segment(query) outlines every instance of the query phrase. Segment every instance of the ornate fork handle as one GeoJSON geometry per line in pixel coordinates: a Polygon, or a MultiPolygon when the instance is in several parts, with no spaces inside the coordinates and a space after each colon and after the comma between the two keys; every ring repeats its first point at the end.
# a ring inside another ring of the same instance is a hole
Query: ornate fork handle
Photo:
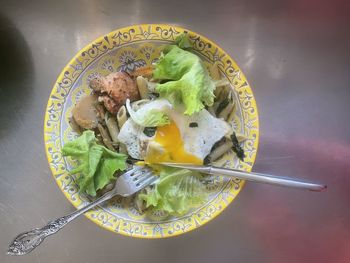
{"type": "Polygon", "coordinates": [[[70,214],[56,219],[50,222],[46,225],[41,228],[36,228],[26,232],[20,234],[10,243],[9,248],[7,254],[12,255],[24,255],[29,253],[42,243],[46,237],[56,233],[73,220],[82,214],[94,207],[113,197],[116,193],[112,190],[93,202],[82,208],[70,214]]]}
{"type": "Polygon", "coordinates": [[[17,236],[12,242],[9,246],[8,255],[22,255],[26,254],[30,252],[42,243],[47,236],[54,234],[64,227],[68,223],[73,219],[69,220],[71,215],[67,215],[69,216],[64,216],[48,223],[48,224],[41,228],[36,228],[27,232],[22,233],[17,236]]]}

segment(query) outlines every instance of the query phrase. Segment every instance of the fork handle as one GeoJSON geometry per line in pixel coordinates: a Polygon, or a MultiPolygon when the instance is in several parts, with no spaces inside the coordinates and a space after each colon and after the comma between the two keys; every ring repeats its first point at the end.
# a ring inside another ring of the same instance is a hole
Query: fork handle
{"type": "Polygon", "coordinates": [[[64,227],[69,223],[82,214],[83,214],[94,207],[102,203],[111,198],[115,195],[114,190],[108,192],[101,197],[90,203],[86,206],[67,215],[61,217],[49,222],[48,224],[40,228],[36,228],[26,232],[20,234],[10,243],[9,248],[7,254],[12,255],[24,255],[29,253],[32,251],[42,243],[46,237],[56,233],[64,227]]]}
{"type": "Polygon", "coordinates": [[[312,191],[321,191],[326,189],[326,185],[318,184],[304,181],[292,178],[284,177],[278,177],[270,175],[258,173],[250,172],[246,172],[238,170],[221,168],[212,166],[208,169],[208,173],[218,175],[222,175],[241,179],[251,181],[264,183],[282,186],[304,189],[312,191]]]}

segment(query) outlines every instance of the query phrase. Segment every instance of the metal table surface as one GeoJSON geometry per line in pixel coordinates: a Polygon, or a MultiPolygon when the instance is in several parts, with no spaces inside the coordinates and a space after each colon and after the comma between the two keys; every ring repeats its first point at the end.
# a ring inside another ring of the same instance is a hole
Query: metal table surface
{"type": "Polygon", "coordinates": [[[153,262],[324,262],[350,262],[350,126],[349,122],[350,104],[350,50],[350,17],[348,1],[265,0],[245,1],[152,1],[128,0],[36,1],[0,0],[0,118],[1,122],[0,151],[0,262],[153,262]],[[25,258],[5,256],[8,242],[18,233],[44,223],[73,209],[58,188],[52,177],[45,157],[43,141],[43,122],[45,106],[52,86],[62,68],[78,50],[99,36],[121,27],[138,23],[172,23],[186,27],[205,35],[223,47],[238,63],[250,82],[259,108],[261,131],[259,152],[254,170],[278,175],[295,176],[325,183],[330,187],[324,193],[315,193],[258,184],[248,183],[235,201],[219,217],[197,230],[177,237],[160,240],[142,240],[117,235],[102,229],[82,216],[25,258]]]}

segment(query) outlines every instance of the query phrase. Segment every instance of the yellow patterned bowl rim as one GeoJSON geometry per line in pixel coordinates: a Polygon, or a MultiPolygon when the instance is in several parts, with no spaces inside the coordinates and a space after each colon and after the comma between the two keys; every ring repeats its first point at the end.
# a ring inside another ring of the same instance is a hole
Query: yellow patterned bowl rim
{"type": "MultiPolygon", "coordinates": [[[[44,138],[46,154],[53,177],[61,190],[74,207],[78,208],[84,205],[84,200],[78,195],[73,197],[64,185],[62,175],[67,174],[64,164],[60,163],[62,157],[60,153],[61,147],[57,140],[60,135],[60,125],[62,114],[62,108],[69,88],[84,70],[89,65],[97,58],[112,49],[141,39],[172,41],[183,32],[187,32],[194,40],[194,51],[198,52],[207,57],[211,63],[218,62],[221,73],[229,80],[234,89],[238,94],[239,101],[242,106],[244,132],[248,139],[243,145],[244,149],[248,153],[244,163],[240,161],[239,168],[250,172],[255,161],[259,139],[259,123],[257,106],[251,88],[244,75],[236,63],[225,51],[212,41],[201,35],[183,27],[165,24],[143,24],[134,25],[115,30],[93,41],[78,52],[63,69],[55,83],[49,98],[45,114],[44,129],[44,138]]],[[[161,238],[179,235],[193,230],[215,218],[234,200],[245,184],[244,180],[230,180],[221,193],[216,196],[214,200],[187,217],[174,221],[162,223],[144,223],[129,221],[111,214],[98,207],[84,215],[98,225],[106,229],[119,234],[141,238],[161,238]],[[108,220],[108,225],[104,222],[108,220]]],[[[222,165],[226,164],[223,159],[222,165]]]]}

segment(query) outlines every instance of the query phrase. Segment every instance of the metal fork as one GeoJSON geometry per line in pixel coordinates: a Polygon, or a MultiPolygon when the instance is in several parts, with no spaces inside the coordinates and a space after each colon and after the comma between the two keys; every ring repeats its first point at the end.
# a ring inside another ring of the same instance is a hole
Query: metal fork
{"type": "Polygon", "coordinates": [[[42,228],[36,228],[18,235],[10,244],[7,254],[12,255],[24,255],[29,253],[42,243],[46,237],[56,233],[69,223],[79,216],[98,205],[108,200],[117,195],[123,196],[125,197],[130,196],[156,181],[158,177],[153,175],[151,169],[144,167],[134,167],[134,168],[121,175],[116,181],[116,183],[113,189],[106,193],[101,197],[82,208],[72,213],[56,219],[50,222],[42,228]]]}

